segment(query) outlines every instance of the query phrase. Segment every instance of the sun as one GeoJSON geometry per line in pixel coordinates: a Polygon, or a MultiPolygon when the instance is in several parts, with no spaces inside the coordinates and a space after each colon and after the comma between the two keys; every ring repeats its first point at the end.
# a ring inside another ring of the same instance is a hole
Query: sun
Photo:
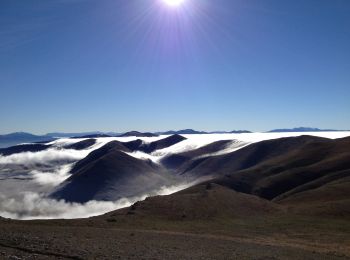
{"type": "Polygon", "coordinates": [[[162,0],[163,2],[169,6],[176,7],[181,5],[185,0],[162,0]]]}

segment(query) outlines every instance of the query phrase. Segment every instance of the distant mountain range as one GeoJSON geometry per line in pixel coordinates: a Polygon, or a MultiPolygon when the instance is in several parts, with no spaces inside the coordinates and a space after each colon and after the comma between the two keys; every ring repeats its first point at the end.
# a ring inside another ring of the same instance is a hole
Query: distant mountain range
{"type": "MultiPolygon", "coordinates": [[[[238,134],[245,133],[252,133],[251,131],[245,130],[221,131],[199,131],[191,129],[184,129],[180,130],[176,130],[153,132],[144,132],[132,131],[124,133],[110,132],[102,132],[98,131],[75,133],[66,133],[56,132],[48,133],[44,135],[34,135],[30,133],[22,132],[18,132],[2,135],[0,135],[0,148],[7,147],[23,143],[28,143],[47,142],[52,141],[58,138],[87,138],[110,137],[125,137],[129,136],[144,137],[154,137],[160,135],[173,135],[178,134],[178,135],[201,134],[223,134],[234,133],[238,134]]],[[[305,127],[297,127],[299,128],[283,129],[276,129],[268,131],[269,133],[300,132],[319,132],[342,131],[346,130],[321,129],[317,128],[305,127]]]]}
{"type": "Polygon", "coordinates": [[[273,133],[284,132],[324,132],[341,131],[347,131],[345,130],[341,130],[327,129],[323,129],[307,127],[297,127],[299,128],[283,129],[276,129],[268,131],[269,132],[273,133]]]}
{"type": "Polygon", "coordinates": [[[184,130],[180,130],[174,131],[174,130],[162,132],[157,132],[156,134],[168,135],[179,134],[212,134],[229,133],[251,133],[250,131],[246,130],[242,130],[224,131],[214,131],[208,132],[202,131],[198,131],[191,129],[182,129],[184,130]]]}
{"type": "Polygon", "coordinates": [[[15,132],[17,133],[12,133],[4,135],[0,135],[0,148],[3,147],[7,147],[15,145],[22,143],[28,143],[37,142],[50,141],[54,140],[54,138],[50,136],[45,135],[43,136],[34,135],[29,133],[21,132],[15,132]]]}
{"type": "Polygon", "coordinates": [[[46,136],[54,137],[59,138],[81,137],[90,136],[106,135],[107,136],[117,136],[122,134],[120,133],[110,132],[92,131],[93,132],[68,133],[55,132],[51,133],[47,133],[46,136]]]}

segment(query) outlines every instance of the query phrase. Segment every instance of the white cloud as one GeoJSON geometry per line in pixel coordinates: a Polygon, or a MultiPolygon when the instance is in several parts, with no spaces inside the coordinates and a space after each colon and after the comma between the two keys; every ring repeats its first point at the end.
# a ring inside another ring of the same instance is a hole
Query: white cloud
{"type": "Polygon", "coordinates": [[[90,201],[84,204],[76,203],[68,203],[63,200],[58,201],[53,199],[47,198],[37,193],[31,192],[25,192],[14,198],[9,198],[4,195],[0,194],[0,215],[5,218],[22,219],[55,219],[66,218],[70,219],[75,218],[83,218],[98,215],[120,208],[129,206],[134,200],[122,199],[115,202],[90,201]]]}
{"type": "MultiPolygon", "coordinates": [[[[186,188],[204,180],[198,180],[194,183],[185,183],[178,185],[161,187],[157,190],[139,197],[129,198],[124,198],[117,201],[110,202],[102,201],[90,201],[84,204],[76,203],[68,203],[62,200],[59,201],[45,197],[46,193],[40,194],[35,191],[40,190],[49,193],[64,180],[69,177],[69,171],[72,163],[85,157],[89,153],[94,150],[113,140],[126,141],[135,140],[135,137],[129,138],[98,138],[95,145],[87,149],[78,151],[69,149],[62,149],[67,143],[71,144],[82,140],[80,139],[62,139],[52,142],[53,147],[47,150],[38,152],[27,152],[15,154],[8,156],[0,156],[0,177],[12,178],[14,173],[19,171],[21,175],[26,174],[33,179],[31,180],[12,180],[9,190],[7,182],[3,181],[3,187],[0,192],[0,216],[19,219],[75,218],[88,217],[98,215],[120,208],[128,206],[137,201],[142,200],[147,196],[160,195],[166,195],[186,188]],[[18,165],[29,169],[27,173],[18,170],[18,165]],[[42,168],[35,166],[38,164],[48,165],[42,168]],[[23,181],[25,182],[34,185],[23,185],[23,181]],[[27,190],[22,189],[27,186],[27,190]]],[[[141,152],[128,153],[137,158],[152,159],[154,162],[169,154],[183,152],[198,148],[213,142],[221,140],[237,140],[220,152],[210,155],[216,155],[231,152],[241,148],[247,144],[269,139],[294,136],[306,135],[312,135],[330,138],[338,138],[349,136],[350,132],[319,132],[315,133],[263,133],[239,134],[184,135],[188,139],[165,149],[158,150],[149,155],[141,152]]],[[[165,136],[154,138],[142,138],[145,142],[149,142],[166,137],[165,136]]]]}
{"type": "Polygon", "coordinates": [[[54,162],[71,161],[75,161],[84,158],[87,154],[83,152],[74,150],[62,149],[58,149],[52,148],[47,150],[36,152],[25,152],[14,154],[7,156],[0,156],[0,164],[15,164],[24,165],[45,164],[49,164],[54,162]]]}
{"type": "Polygon", "coordinates": [[[55,187],[61,183],[65,180],[70,176],[69,172],[74,164],[68,164],[66,165],[60,166],[53,170],[48,172],[46,171],[32,170],[30,173],[33,179],[33,181],[37,183],[42,185],[55,187]]]}
{"type": "Polygon", "coordinates": [[[0,216],[7,218],[27,220],[30,219],[66,219],[83,218],[100,215],[114,210],[130,206],[135,202],[143,200],[148,196],[163,195],[168,195],[194,185],[193,183],[159,187],[161,188],[153,192],[136,197],[125,198],[115,201],[97,201],[93,200],[85,203],[72,203],[61,200],[57,200],[45,197],[45,195],[32,192],[24,192],[15,197],[8,197],[4,194],[0,194],[0,216]]]}

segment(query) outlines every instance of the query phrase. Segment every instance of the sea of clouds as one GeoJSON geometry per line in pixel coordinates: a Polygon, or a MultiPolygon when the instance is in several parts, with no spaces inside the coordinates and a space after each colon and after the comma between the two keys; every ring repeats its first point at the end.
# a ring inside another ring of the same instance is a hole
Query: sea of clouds
{"type": "Polygon", "coordinates": [[[92,200],[85,203],[73,203],[62,200],[57,200],[46,197],[45,194],[41,194],[34,192],[20,192],[17,196],[9,197],[0,193],[0,216],[7,218],[26,220],[33,219],[64,219],[85,218],[99,215],[118,209],[130,206],[135,202],[143,200],[149,196],[162,195],[168,195],[194,185],[196,183],[185,183],[174,186],[164,186],[152,192],[137,197],[123,198],[116,201],[98,201],[92,200]]]}
{"type": "MultiPolygon", "coordinates": [[[[137,201],[142,200],[149,196],[160,195],[167,195],[189,187],[202,180],[175,185],[164,186],[152,192],[137,197],[123,198],[117,201],[90,201],[86,203],[69,203],[62,200],[54,200],[46,196],[71,175],[70,170],[76,161],[84,158],[92,151],[113,140],[117,140],[125,142],[137,139],[136,137],[112,138],[98,138],[96,144],[84,150],[63,149],[65,146],[84,140],[64,138],[53,141],[50,148],[44,151],[34,152],[26,152],[5,156],[0,156],[0,216],[15,219],[43,219],[66,218],[81,218],[99,215],[110,211],[129,206],[137,201]]],[[[175,153],[179,153],[195,149],[220,140],[233,140],[223,150],[211,155],[217,155],[235,151],[250,144],[264,140],[304,135],[313,135],[332,139],[350,136],[350,132],[317,132],[313,133],[263,133],[227,134],[184,135],[187,139],[170,147],[148,154],[141,152],[133,152],[128,154],[141,159],[149,159],[157,163],[165,156],[175,153]]],[[[141,138],[144,142],[151,142],[167,137],[165,136],[141,138]]]]}

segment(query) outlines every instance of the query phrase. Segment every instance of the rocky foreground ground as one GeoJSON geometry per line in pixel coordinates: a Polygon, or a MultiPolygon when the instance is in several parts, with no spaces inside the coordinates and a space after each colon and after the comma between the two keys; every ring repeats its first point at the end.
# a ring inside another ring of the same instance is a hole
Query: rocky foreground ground
{"type": "Polygon", "coordinates": [[[169,231],[121,229],[110,227],[81,227],[65,225],[58,225],[18,223],[2,223],[0,230],[1,234],[0,243],[0,259],[50,259],[54,258],[61,259],[350,259],[348,252],[349,247],[339,245],[333,248],[334,244],[323,245],[313,241],[305,241],[301,239],[289,240],[281,235],[281,239],[262,237],[239,237],[223,235],[200,233],[193,233],[169,231]]]}
{"type": "Polygon", "coordinates": [[[169,196],[151,198],[127,208],[119,210],[100,216],[86,219],[66,220],[42,220],[30,221],[0,220],[0,259],[165,259],[350,259],[350,222],[347,217],[319,216],[292,213],[284,208],[250,195],[235,192],[216,185],[207,190],[207,186],[203,185],[169,196]],[[191,205],[191,210],[186,209],[191,205]],[[220,201],[226,201],[223,205],[220,201]],[[230,204],[235,206],[230,208],[230,204]]]}

